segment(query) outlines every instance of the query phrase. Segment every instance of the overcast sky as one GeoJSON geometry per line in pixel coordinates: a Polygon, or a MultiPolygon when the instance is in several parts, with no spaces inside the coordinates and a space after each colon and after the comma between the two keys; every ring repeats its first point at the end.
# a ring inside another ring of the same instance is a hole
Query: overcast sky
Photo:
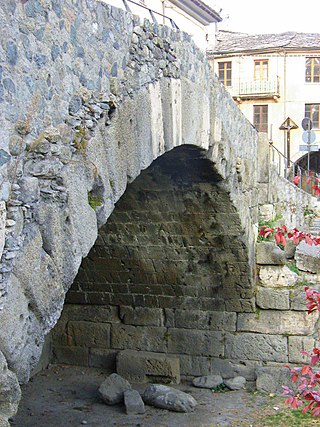
{"type": "Polygon", "coordinates": [[[303,2],[292,0],[268,0],[264,2],[255,0],[204,0],[208,5],[212,7],[218,12],[222,9],[220,14],[224,19],[223,26],[219,27],[227,30],[251,33],[276,33],[290,31],[320,33],[320,0],[311,0],[303,2]],[[229,18],[225,17],[229,14],[229,18]]]}

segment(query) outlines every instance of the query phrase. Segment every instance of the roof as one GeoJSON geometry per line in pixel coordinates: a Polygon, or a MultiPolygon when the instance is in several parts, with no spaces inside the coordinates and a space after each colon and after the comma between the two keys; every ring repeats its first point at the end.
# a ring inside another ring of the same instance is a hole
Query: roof
{"type": "Polygon", "coordinates": [[[213,53],[221,54],[224,53],[248,52],[255,51],[273,51],[281,49],[292,50],[312,50],[316,49],[320,50],[320,34],[316,33],[305,33],[289,32],[273,34],[253,34],[239,33],[227,31],[219,31],[216,37],[216,41],[215,48],[213,53]]]}
{"type": "Polygon", "coordinates": [[[208,25],[211,23],[223,21],[221,17],[216,11],[200,0],[170,0],[170,2],[181,9],[187,13],[199,22],[204,25],[208,25]]]}

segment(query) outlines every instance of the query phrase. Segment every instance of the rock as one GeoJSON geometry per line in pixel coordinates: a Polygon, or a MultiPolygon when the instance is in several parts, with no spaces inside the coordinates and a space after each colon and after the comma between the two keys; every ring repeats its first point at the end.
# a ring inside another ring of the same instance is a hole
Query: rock
{"type": "Polygon", "coordinates": [[[138,391],[136,390],[126,390],[124,393],[124,402],[126,409],[126,413],[132,415],[141,414],[145,413],[145,406],[143,401],[138,391]]]}
{"type": "Polygon", "coordinates": [[[141,351],[125,350],[118,353],[117,360],[117,372],[129,381],[142,382],[159,382],[167,384],[180,383],[180,362],[178,357],[162,353],[145,352],[141,351]]]}
{"type": "Polygon", "coordinates": [[[124,397],[124,392],[127,390],[131,390],[131,386],[129,382],[116,373],[113,373],[100,385],[99,390],[99,394],[104,401],[106,403],[110,405],[116,404],[122,402],[124,397]]]}
{"type": "Polygon", "coordinates": [[[290,388],[295,389],[296,385],[292,383],[290,370],[284,367],[278,366],[266,366],[264,367],[257,367],[256,372],[257,377],[256,382],[257,391],[263,392],[274,393],[282,393],[283,391],[282,385],[290,385],[290,388]]]}
{"type": "Polygon", "coordinates": [[[293,272],[286,266],[277,266],[267,265],[265,266],[261,266],[259,270],[259,285],[263,287],[274,288],[282,288],[294,286],[299,280],[299,276],[294,272],[293,272]]]}
{"type": "Polygon", "coordinates": [[[195,387],[212,389],[218,386],[223,383],[223,378],[219,375],[207,375],[209,376],[204,376],[198,377],[193,379],[193,384],[195,387]]]}
{"type": "Polygon", "coordinates": [[[312,273],[316,273],[320,271],[320,247],[313,245],[309,245],[302,240],[297,247],[295,255],[297,266],[300,270],[307,271],[312,273]]]}
{"type": "Polygon", "coordinates": [[[286,257],[285,252],[276,246],[274,242],[262,242],[257,244],[257,264],[268,265],[284,265],[286,262],[286,257]]]}
{"type": "Polygon", "coordinates": [[[20,194],[21,192],[19,199],[24,203],[32,203],[38,200],[39,200],[40,195],[39,184],[38,178],[34,177],[23,177],[19,180],[20,190],[20,194]]]}
{"type": "Polygon", "coordinates": [[[224,380],[224,384],[231,390],[238,390],[243,389],[246,383],[246,379],[245,378],[241,376],[237,376],[237,377],[230,379],[228,379],[224,380]]]}
{"type": "Polygon", "coordinates": [[[153,384],[147,387],[142,397],[145,403],[160,408],[167,409],[171,411],[180,412],[192,412],[197,405],[197,401],[190,395],[181,391],[168,386],[153,384]]]}

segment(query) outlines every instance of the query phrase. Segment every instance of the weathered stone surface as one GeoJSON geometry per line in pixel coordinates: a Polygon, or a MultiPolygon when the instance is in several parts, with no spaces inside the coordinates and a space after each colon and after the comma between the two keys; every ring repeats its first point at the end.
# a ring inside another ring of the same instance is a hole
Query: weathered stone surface
{"type": "Polygon", "coordinates": [[[241,376],[237,376],[237,377],[229,379],[225,379],[224,382],[225,385],[231,390],[239,390],[244,388],[246,384],[246,380],[245,378],[241,376]]]}
{"type": "Polygon", "coordinates": [[[272,310],[262,310],[256,314],[244,313],[239,313],[237,324],[237,331],[255,332],[276,335],[276,334],[283,335],[312,335],[315,331],[315,323],[319,316],[316,312],[309,315],[305,312],[278,311],[272,310]]]}
{"type": "Polygon", "coordinates": [[[102,368],[107,369],[111,371],[116,371],[116,363],[117,351],[105,349],[97,348],[90,348],[89,353],[89,360],[88,365],[91,367],[102,368]]]}
{"type": "Polygon", "coordinates": [[[211,356],[224,356],[224,343],[223,334],[219,332],[199,331],[183,329],[171,329],[170,327],[168,334],[168,351],[171,353],[175,353],[211,356]],[[189,346],[191,342],[193,346],[189,346]]]}
{"type": "Polygon", "coordinates": [[[303,351],[307,351],[311,355],[312,350],[316,346],[316,342],[313,337],[297,336],[289,336],[288,339],[289,363],[294,363],[305,364],[309,362],[309,357],[300,353],[303,351]]]}
{"type": "Polygon", "coordinates": [[[163,312],[162,309],[155,308],[141,307],[134,307],[136,308],[125,306],[120,306],[120,317],[123,323],[132,325],[153,326],[164,326],[163,312]]]}
{"type": "Polygon", "coordinates": [[[286,263],[286,259],[285,252],[276,246],[274,242],[261,242],[257,244],[257,264],[264,265],[283,265],[286,263]]]}
{"type": "Polygon", "coordinates": [[[69,364],[79,366],[89,366],[89,350],[87,347],[65,346],[56,344],[54,348],[53,357],[54,362],[65,364],[69,364]]]}
{"type": "Polygon", "coordinates": [[[208,329],[216,331],[221,330],[236,331],[236,313],[228,312],[215,312],[195,310],[180,310],[178,308],[175,312],[175,326],[180,328],[201,329],[208,329]]]}
{"type": "Polygon", "coordinates": [[[269,335],[258,333],[244,333],[246,332],[237,335],[227,334],[226,337],[226,346],[225,353],[226,357],[233,358],[253,360],[259,361],[260,360],[266,361],[287,362],[288,360],[288,353],[287,338],[276,335],[269,335]]]}
{"type": "Polygon", "coordinates": [[[196,400],[190,395],[174,388],[162,385],[152,384],[146,388],[142,396],[145,403],[153,406],[178,412],[193,412],[197,404],[196,400]]]}
{"type": "Polygon", "coordinates": [[[166,328],[158,327],[140,327],[140,328],[129,325],[124,325],[112,324],[111,329],[111,348],[125,350],[123,349],[129,348],[134,350],[138,350],[160,352],[166,352],[166,328]]]}
{"type": "Polygon", "coordinates": [[[127,380],[123,379],[120,375],[114,373],[107,377],[106,379],[100,386],[98,391],[100,396],[106,404],[113,405],[122,402],[124,398],[124,392],[127,390],[131,390],[131,384],[127,380]]]}
{"type": "Polygon", "coordinates": [[[195,387],[212,389],[220,385],[224,382],[223,378],[219,375],[209,375],[207,376],[197,377],[193,379],[192,383],[195,387]]]}
{"type": "Polygon", "coordinates": [[[2,353],[0,351],[0,382],[1,386],[0,391],[0,417],[2,416],[6,418],[1,421],[5,424],[5,419],[9,418],[16,413],[21,395],[21,391],[19,385],[18,380],[16,376],[12,371],[8,369],[7,363],[2,353]]]}
{"type": "Polygon", "coordinates": [[[0,327],[0,348],[6,359],[11,370],[18,376],[19,382],[23,383],[27,382],[31,371],[38,361],[41,351],[41,345],[44,339],[44,334],[38,320],[33,313],[29,304],[29,301],[24,294],[23,289],[18,279],[12,274],[10,279],[6,301],[6,310],[0,310],[0,324],[7,327],[0,327]],[[13,322],[12,318],[18,319],[18,322],[13,322]]]}
{"type": "Polygon", "coordinates": [[[275,289],[271,289],[262,287],[257,288],[256,300],[257,306],[263,309],[289,310],[290,306],[289,298],[290,296],[290,291],[283,289],[279,290],[275,289]]]}
{"type": "Polygon", "coordinates": [[[126,410],[126,413],[129,415],[141,414],[145,413],[145,406],[143,401],[138,391],[136,390],[126,390],[124,393],[124,402],[126,410]]]}
{"type": "Polygon", "coordinates": [[[25,240],[24,245],[24,251],[16,257],[14,268],[14,273],[21,283],[33,309],[40,319],[43,326],[44,333],[46,333],[53,327],[60,315],[62,309],[64,298],[64,291],[59,273],[53,260],[43,249],[43,240],[40,232],[38,228],[30,227],[28,236],[25,240]],[[46,286],[42,286],[45,282],[46,286]]]}
{"type": "Polygon", "coordinates": [[[271,221],[274,219],[275,215],[274,205],[272,204],[265,204],[259,206],[259,217],[262,220],[267,221],[265,222],[271,221]]]}
{"type": "Polygon", "coordinates": [[[283,391],[282,385],[290,385],[290,389],[293,386],[289,369],[279,366],[270,366],[266,367],[258,367],[256,371],[257,378],[256,383],[257,391],[263,392],[274,393],[282,393],[283,391]]]}
{"type": "Polygon", "coordinates": [[[117,360],[117,372],[129,381],[140,382],[159,382],[165,384],[180,384],[180,365],[179,358],[176,356],[159,353],[153,353],[129,350],[125,350],[118,353],[117,360]]]}
{"type": "Polygon", "coordinates": [[[261,266],[259,270],[259,284],[264,287],[277,288],[290,287],[295,285],[299,280],[299,276],[295,273],[290,270],[287,266],[273,266],[261,266]]]}
{"type": "Polygon", "coordinates": [[[3,251],[3,250],[5,243],[5,235],[6,215],[6,206],[4,201],[0,201],[0,258],[1,258],[3,251]]]}
{"type": "Polygon", "coordinates": [[[309,245],[302,240],[297,247],[295,255],[295,259],[297,264],[297,266],[300,270],[315,273],[319,272],[320,268],[320,250],[319,246],[309,245]]]}
{"type": "Polygon", "coordinates": [[[83,321],[68,321],[67,332],[69,339],[69,344],[71,345],[90,348],[91,347],[110,348],[110,325],[105,323],[99,323],[83,321]]]}

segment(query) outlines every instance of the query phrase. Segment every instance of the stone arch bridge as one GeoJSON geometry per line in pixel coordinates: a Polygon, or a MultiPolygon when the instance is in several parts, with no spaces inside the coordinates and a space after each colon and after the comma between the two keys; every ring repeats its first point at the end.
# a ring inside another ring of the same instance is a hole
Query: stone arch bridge
{"type": "MultiPolygon", "coordinates": [[[[94,0],[9,0],[0,4],[1,34],[0,58],[1,158],[1,215],[0,352],[0,413],[7,418],[15,412],[20,396],[19,383],[27,382],[39,359],[45,337],[58,321],[66,298],[66,307],[53,335],[56,357],[92,365],[113,364],[119,350],[140,350],[172,355],[180,358],[181,374],[187,376],[206,374],[213,364],[229,363],[228,367],[239,371],[237,359],[242,358],[240,340],[252,347],[250,334],[237,334],[237,314],[255,312],[255,245],[259,190],[257,134],[212,74],[203,54],[195,46],[188,35],[147,21],[142,23],[131,15],[94,0]]],[[[271,361],[281,362],[276,355],[286,351],[285,339],[261,337],[255,345],[263,353],[270,349],[271,361]]],[[[244,368],[251,375],[253,361],[246,361],[244,368]]]]}

